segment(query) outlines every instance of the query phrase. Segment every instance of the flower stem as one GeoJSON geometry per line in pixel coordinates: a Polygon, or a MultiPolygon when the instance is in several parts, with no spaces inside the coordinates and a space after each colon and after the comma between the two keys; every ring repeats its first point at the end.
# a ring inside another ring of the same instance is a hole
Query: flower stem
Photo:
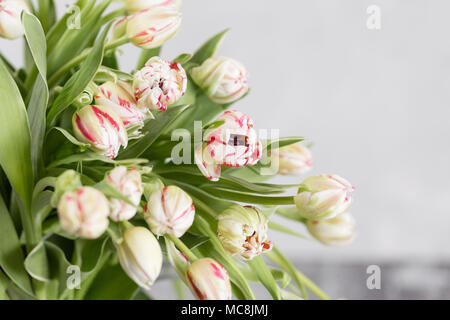
{"type": "MultiPolygon", "coordinates": [[[[67,63],[63,66],[56,72],[52,75],[48,81],[49,87],[51,87],[56,84],[60,77],[65,74],[71,69],[86,59],[90,52],[91,52],[92,48],[90,48],[85,50],[79,55],[67,63]]],[[[115,48],[127,43],[129,41],[127,37],[123,37],[110,42],[105,46],[105,51],[111,49],[115,48]]]]}
{"type": "Polygon", "coordinates": [[[173,242],[178,249],[192,262],[196,261],[198,259],[192,251],[178,238],[173,235],[169,234],[166,234],[164,237],[169,240],[173,242]]]}

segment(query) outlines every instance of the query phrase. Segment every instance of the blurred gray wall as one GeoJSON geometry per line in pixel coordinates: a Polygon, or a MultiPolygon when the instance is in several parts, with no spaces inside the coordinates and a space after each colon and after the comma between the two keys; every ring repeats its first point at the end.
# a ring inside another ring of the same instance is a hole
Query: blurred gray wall
{"type": "MultiPolygon", "coordinates": [[[[258,128],[279,128],[283,136],[304,135],[314,144],[315,173],[335,173],[347,178],[356,186],[355,201],[351,211],[357,220],[359,237],[354,244],[344,248],[327,248],[321,245],[272,232],[272,239],[290,255],[300,260],[313,260],[358,258],[373,263],[388,259],[431,259],[448,260],[450,256],[450,211],[448,203],[450,198],[450,124],[450,42],[448,35],[450,28],[450,2],[446,0],[312,0],[308,1],[214,0],[185,0],[182,7],[183,24],[179,34],[164,47],[163,56],[171,59],[183,52],[192,52],[205,40],[215,33],[228,27],[232,27],[218,54],[236,58],[249,66],[252,94],[234,106],[254,117],[258,128]],[[367,7],[374,4],[381,8],[381,30],[370,30],[366,27],[367,7]]],[[[22,40],[12,41],[0,40],[0,50],[18,66],[22,63],[21,48],[22,40]]],[[[121,59],[124,70],[132,70],[137,59],[138,50],[128,44],[121,59]]],[[[278,180],[293,183],[300,182],[300,178],[292,177],[278,180]]],[[[59,1],[61,10],[71,1],[59,1]]]]}

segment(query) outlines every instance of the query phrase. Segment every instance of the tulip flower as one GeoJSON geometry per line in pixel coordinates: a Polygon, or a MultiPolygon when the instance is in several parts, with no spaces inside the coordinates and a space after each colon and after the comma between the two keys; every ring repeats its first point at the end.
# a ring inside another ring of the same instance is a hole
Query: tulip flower
{"type": "Polygon", "coordinates": [[[162,267],[162,252],[159,243],[151,232],[147,229],[143,227],[131,227],[124,232],[122,242],[117,247],[118,258],[123,269],[132,280],[141,287],[145,289],[150,289],[150,288],[159,275],[162,267]]]}
{"type": "Polygon", "coordinates": [[[194,82],[205,91],[205,92],[212,101],[221,104],[226,104],[235,101],[243,96],[248,90],[247,80],[248,72],[245,66],[239,62],[233,59],[225,57],[213,57],[206,60],[198,67],[193,68],[190,70],[190,74],[194,82]]]}
{"type": "Polygon", "coordinates": [[[152,232],[159,236],[166,234],[171,234],[176,237],[180,237],[189,229],[193,222],[195,213],[195,208],[189,195],[177,186],[169,186],[157,191],[152,194],[148,203],[144,208],[144,217],[152,232]]]}
{"type": "Polygon", "coordinates": [[[231,300],[231,286],[228,273],[224,267],[218,262],[210,258],[204,258],[195,261],[188,267],[186,274],[190,288],[195,297],[200,300],[231,300]]]}
{"type": "Polygon", "coordinates": [[[127,11],[131,13],[135,13],[143,10],[161,6],[169,7],[170,6],[174,7],[177,9],[179,9],[181,5],[182,0],[124,0],[127,11]]]}
{"type": "Polygon", "coordinates": [[[102,235],[109,225],[108,214],[109,216],[109,206],[107,198],[103,194],[103,193],[94,188],[86,186],[73,191],[66,191],[62,196],[58,204],[57,210],[61,227],[66,232],[72,235],[76,235],[83,238],[94,239],[102,235]]]}
{"type": "Polygon", "coordinates": [[[8,39],[15,39],[21,37],[24,33],[24,28],[22,24],[21,17],[22,11],[29,11],[27,6],[25,2],[21,0],[0,0],[0,37],[8,39]]]}
{"type": "Polygon", "coordinates": [[[127,170],[126,166],[120,166],[113,169],[106,177],[106,181],[116,188],[120,193],[129,199],[134,206],[115,198],[110,199],[110,205],[111,209],[110,216],[112,220],[117,221],[129,220],[135,215],[137,210],[136,206],[138,206],[143,192],[143,188],[141,178],[141,174],[135,169],[127,170]]]}
{"type": "Polygon", "coordinates": [[[171,63],[158,57],[153,57],[148,60],[143,68],[135,73],[134,76],[133,88],[138,107],[143,108],[147,108],[155,110],[166,110],[168,104],[172,104],[182,97],[186,91],[187,81],[186,73],[178,62],[171,63]]]}
{"type": "Polygon", "coordinates": [[[333,218],[324,220],[308,220],[306,223],[307,228],[312,236],[322,243],[327,245],[331,245],[335,246],[344,245],[348,244],[352,242],[356,236],[354,229],[355,225],[355,221],[351,214],[347,212],[344,212],[339,214],[333,218]]]}
{"type": "Polygon", "coordinates": [[[299,212],[302,217],[315,220],[328,219],[332,218],[343,212],[347,211],[352,202],[352,192],[354,188],[348,181],[336,175],[330,175],[322,174],[320,175],[312,176],[305,179],[302,183],[299,189],[299,193],[294,197],[295,203],[299,212]]]}
{"type": "Polygon", "coordinates": [[[144,125],[144,119],[152,117],[152,115],[147,108],[138,108],[135,101],[131,85],[123,81],[111,82],[113,81],[108,81],[99,86],[99,93],[95,97],[95,105],[104,106],[110,109],[118,115],[126,128],[133,127],[138,127],[134,134],[138,135],[140,130],[144,125]]]}
{"type": "Polygon", "coordinates": [[[221,241],[223,246],[230,254],[240,256],[243,260],[248,260],[272,249],[272,243],[267,239],[268,219],[254,207],[244,207],[237,204],[233,204],[218,216],[218,236],[221,241]]]}
{"type": "Polygon", "coordinates": [[[312,160],[312,156],[310,150],[302,144],[292,144],[278,149],[273,152],[273,156],[278,159],[279,169],[279,173],[283,175],[300,175],[305,173],[311,169],[313,164],[312,160]]]}
{"type": "Polygon", "coordinates": [[[88,105],[75,112],[72,119],[73,129],[76,137],[81,141],[90,144],[92,149],[107,157],[112,159],[116,157],[121,146],[126,147],[128,143],[128,138],[126,130],[119,116],[109,108],[104,106],[88,105]]]}
{"type": "Polygon", "coordinates": [[[197,149],[195,153],[195,161],[201,172],[209,179],[216,182],[220,176],[220,166],[235,167],[241,167],[247,165],[253,165],[257,163],[261,157],[262,153],[262,144],[258,141],[256,132],[254,128],[253,120],[246,115],[238,111],[233,110],[229,111],[225,111],[215,122],[224,122],[213,130],[209,130],[205,134],[206,141],[202,147],[197,149]]]}
{"type": "Polygon", "coordinates": [[[149,8],[135,13],[127,18],[126,29],[126,33],[131,42],[137,46],[144,49],[150,49],[159,47],[168,40],[172,38],[177,32],[181,23],[181,15],[174,6],[156,6],[158,7],[149,8]]]}

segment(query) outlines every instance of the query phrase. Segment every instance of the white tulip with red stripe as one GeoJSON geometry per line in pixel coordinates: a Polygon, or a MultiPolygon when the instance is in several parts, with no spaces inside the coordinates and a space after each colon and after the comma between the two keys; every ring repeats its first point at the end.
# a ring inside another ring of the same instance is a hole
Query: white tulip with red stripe
{"type": "Polygon", "coordinates": [[[185,192],[177,186],[168,186],[160,190],[156,191],[152,194],[148,203],[144,209],[144,217],[147,223],[154,234],[161,236],[161,235],[170,234],[180,238],[190,227],[194,221],[195,209],[191,197],[185,192]]]}
{"type": "Polygon", "coordinates": [[[143,10],[162,6],[167,7],[171,6],[177,8],[175,9],[179,9],[181,6],[182,1],[180,0],[124,0],[125,4],[125,8],[126,8],[128,12],[133,13],[138,12],[143,10]]]}
{"type": "Polygon", "coordinates": [[[107,157],[112,159],[116,157],[121,146],[126,147],[128,143],[128,138],[126,130],[120,117],[111,109],[104,106],[88,105],[75,112],[72,119],[73,129],[76,137],[81,141],[91,145],[91,148],[95,151],[107,157]]]}
{"type": "Polygon", "coordinates": [[[204,90],[211,100],[217,103],[222,104],[230,103],[242,97],[248,90],[248,86],[247,82],[248,74],[247,68],[241,63],[231,58],[223,57],[213,57],[206,60],[198,67],[193,68],[190,70],[190,74],[195,83],[204,90]]]}
{"type": "Polygon", "coordinates": [[[138,11],[127,18],[126,27],[126,34],[132,43],[141,48],[146,49],[150,49],[159,47],[168,40],[172,38],[177,32],[181,24],[181,15],[174,6],[158,6],[138,11]]]}
{"type": "Polygon", "coordinates": [[[109,206],[107,198],[103,194],[103,193],[94,188],[86,186],[88,187],[81,187],[74,191],[67,191],[62,195],[57,208],[60,224],[64,231],[72,235],[77,235],[82,238],[93,239],[97,238],[102,235],[109,225],[108,214],[109,216],[109,206]]]}
{"type": "Polygon", "coordinates": [[[312,155],[309,149],[305,146],[301,144],[294,144],[282,147],[273,151],[272,157],[275,157],[275,160],[278,160],[279,168],[279,173],[283,175],[300,175],[305,173],[311,170],[313,165],[312,155]]]}
{"type": "Polygon", "coordinates": [[[139,204],[143,193],[143,189],[141,175],[135,168],[129,170],[124,166],[120,166],[115,168],[107,174],[106,181],[109,183],[123,195],[128,198],[133,205],[127,203],[114,197],[109,200],[111,209],[110,216],[113,221],[121,221],[128,220],[135,216],[139,204]]]}
{"type": "Polygon", "coordinates": [[[302,217],[315,220],[328,219],[332,218],[348,210],[352,203],[352,194],[354,187],[345,179],[336,175],[320,174],[321,175],[312,176],[305,179],[300,186],[298,194],[294,197],[295,203],[299,212],[302,217]]]}
{"type": "Polygon", "coordinates": [[[96,105],[108,107],[118,115],[126,128],[133,127],[138,127],[134,134],[139,134],[139,130],[143,127],[145,118],[154,118],[147,108],[138,108],[133,93],[132,86],[128,83],[120,80],[116,82],[108,81],[99,86],[99,92],[95,97],[95,101],[96,105]]]}
{"type": "Polygon", "coordinates": [[[172,62],[164,60],[159,57],[153,57],[148,60],[143,68],[134,73],[133,90],[136,101],[139,108],[147,108],[155,110],[166,110],[168,104],[172,104],[182,97],[186,91],[187,83],[187,79],[185,71],[178,62],[172,62]]]}
{"type": "Polygon", "coordinates": [[[0,0],[0,37],[11,39],[15,39],[20,37],[25,33],[24,28],[22,24],[21,17],[22,11],[29,11],[27,6],[25,2],[21,0],[0,0]]]}
{"type": "Polygon", "coordinates": [[[123,269],[132,280],[141,287],[145,289],[150,289],[150,288],[159,275],[162,267],[162,252],[159,243],[151,232],[147,229],[143,227],[131,227],[124,232],[121,243],[117,247],[118,258],[123,269]]]}
{"type": "Polygon", "coordinates": [[[231,285],[229,276],[227,270],[220,263],[213,259],[209,258],[205,258],[194,261],[188,268],[186,274],[189,286],[194,296],[200,300],[231,300],[231,285]]]}

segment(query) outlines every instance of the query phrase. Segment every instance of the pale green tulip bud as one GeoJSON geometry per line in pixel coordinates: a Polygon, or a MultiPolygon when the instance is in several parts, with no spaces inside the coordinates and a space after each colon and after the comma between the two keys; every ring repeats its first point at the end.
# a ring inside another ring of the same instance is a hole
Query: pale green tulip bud
{"type": "Polygon", "coordinates": [[[171,234],[176,237],[180,237],[189,229],[193,222],[195,214],[195,208],[189,195],[177,186],[168,186],[152,194],[148,203],[144,208],[144,217],[146,221],[153,233],[159,236],[167,234],[171,234]]]}
{"type": "Polygon", "coordinates": [[[279,173],[283,175],[299,175],[303,174],[312,169],[313,164],[312,159],[312,155],[309,149],[305,146],[301,144],[292,144],[272,151],[274,159],[279,161],[279,173]]]}
{"type": "Polygon", "coordinates": [[[123,195],[129,199],[133,205],[131,205],[121,200],[113,198],[109,200],[111,209],[110,216],[113,221],[121,221],[128,220],[135,216],[139,204],[143,193],[143,188],[141,179],[141,175],[138,170],[134,169],[129,170],[124,166],[120,166],[113,169],[106,177],[106,181],[119,191],[123,195]]]}
{"type": "Polygon", "coordinates": [[[54,188],[54,192],[51,199],[51,204],[53,207],[57,207],[59,201],[62,195],[67,191],[72,191],[82,187],[82,182],[81,184],[80,175],[76,171],[72,170],[67,170],[59,176],[56,180],[54,188]]]}
{"type": "Polygon", "coordinates": [[[163,6],[167,7],[170,6],[175,7],[177,10],[180,9],[182,1],[180,0],[124,0],[127,11],[131,13],[135,13],[146,9],[163,6]]]}
{"type": "Polygon", "coordinates": [[[152,8],[143,10],[135,13],[127,18],[126,33],[131,42],[137,46],[144,49],[150,49],[159,47],[168,40],[172,38],[177,32],[181,24],[181,15],[175,7],[171,6],[159,6],[152,8]]]}
{"type": "Polygon", "coordinates": [[[105,106],[87,105],[74,113],[72,121],[75,136],[81,141],[90,144],[93,150],[107,157],[112,159],[116,157],[121,146],[126,147],[128,143],[128,138],[126,130],[120,117],[112,110],[105,106]]]}
{"type": "Polygon", "coordinates": [[[271,250],[272,246],[271,240],[267,240],[268,220],[256,207],[245,207],[234,204],[221,213],[218,218],[218,236],[221,241],[223,246],[230,254],[239,256],[245,260],[249,260],[267,251],[271,250]]]}
{"type": "Polygon", "coordinates": [[[2,0],[0,3],[0,37],[8,39],[16,39],[24,35],[25,30],[22,24],[21,17],[22,12],[24,11],[28,12],[29,10],[25,2],[21,0],[2,0]]]}
{"type": "Polygon", "coordinates": [[[74,191],[66,191],[62,196],[59,202],[57,209],[61,226],[63,230],[69,234],[89,239],[95,239],[102,235],[109,225],[108,214],[109,216],[109,206],[107,198],[103,194],[103,193],[94,188],[86,186],[88,187],[81,187],[74,191]]]}
{"type": "Polygon", "coordinates": [[[305,179],[302,183],[299,189],[299,193],[294,197],[295,203],[302,217],[315,220],[328,219],[332,218],[339,214],[348,210],[352,203],[352,192],[354,188],[348,181],[336,175],[321,174],[321,175],[312,176],[305,179]]]}
{"type": "Polygon", "coordinates": [[[202,88],[212,101],[221,104],[231,103],[244,95],[248,90],[247,80],[248,72],[245,66],[239,62],[233,59],[225,57],[212,57],[203,62],[203,64],[190,70],[190,74],[195,83],[202,88]]]}
{"type": "Polygon", "coordinates": [[[143,227],[131,227],[124,232],[122,241],[117,247],[118,258],[123,269],[132,280],[141,287],[149,290],[150,288],[159,275],[162,267],[162,252],[159,243],[151,232],[147,229],[143,227]]]}
{"type": "Polygon", "coordinates": [[[195,297],[200,300],[231,300],[231,286],[228,273],[224,267],[218,262],[210,258],[204,258],[194,261],[188,268],[186,274],[190,288],[195,297]]]}
{"type": "Polygon", "coordinates": [[[307,228],[312,236],[322,243],[327,245],[338,246],[342,245],[346,245],[352,242],[356,236],[356,234],[354,230],[355,226],[355,221],[351,214],[347,212],[339,214],[333,218],[324,220],[308,220],[306,223],[307,228]]]}

